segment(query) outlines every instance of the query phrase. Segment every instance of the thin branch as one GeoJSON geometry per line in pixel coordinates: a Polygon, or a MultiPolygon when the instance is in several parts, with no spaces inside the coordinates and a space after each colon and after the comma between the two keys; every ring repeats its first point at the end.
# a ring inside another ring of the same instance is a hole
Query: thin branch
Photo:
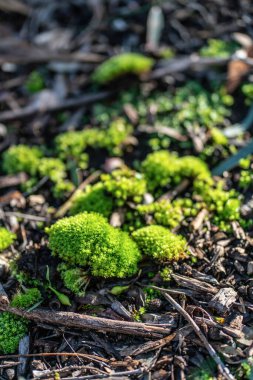
{"type": "Polygon", "coordinates": [[[220,371],[226,380],[235,380],[234,376],[233,376],[217,354],[216,352],[200,329],[199,327],[189,314],[182,308],[180,304],[175,301],[168,293],[165,289],[160,288],[160,290],[165,298],[187,321],[191,326],[209,353],[212,358],[216,363],[220,371]]]}
{"type": "Polygon", "coordinates": [[[88,315],[71,312],[54,312],[47,310],[43,310],[37,309],[29,312],[21,309],[14,308],[2,303],[1,298],[0,299],[0,310],[4,311],[8,311],[16,315],[35,321],[74,328],[89,330],[94,330],[120,334],[125,334],[135,336],[143,336],[153,338],[160,338],[170,333],[170,329],[149,324],[134,322],[106,319],[108,318],[95,317],[88,315]]]}
{"type": "Polygon", "coordinates": [[[66,202],[61,206],[59,208],[55,214],[55,217],[58,218],[62,217],[67,213],[71,206],[73,200],[78,192],[83,191],[86,187],[87,185],[92,183],[100,176],[101,172],[100,171],[96,171],[93,173],[82,182],[77,188],[66,202]]]}

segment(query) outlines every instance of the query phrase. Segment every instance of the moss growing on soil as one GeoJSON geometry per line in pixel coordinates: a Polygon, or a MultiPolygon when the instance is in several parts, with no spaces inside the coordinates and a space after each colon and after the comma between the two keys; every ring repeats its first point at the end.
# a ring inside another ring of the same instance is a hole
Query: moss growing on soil
{"type": "Polygon", "coordinates": [[[15,174],[21,172],[25,172],[30,175],[35,175],[38,170],[40,159],[43,155],[42,151],[38,148],[20,144],[20,145],[13,146],[4,152],[3,157],[3,167],[4,171],[8,174],[15,174]]]}
{"type": "Polygon", "coordinates": [[[5,228],[4,227],[0,227],[0,252],[1,252],[7,248],[13,243],[16,238],[16,235],[5,228]]]}
{"type": "Polygon", "coordinates": [[[113,200],[111,196],[106,193],[105,186],[101,182],[92,186],[88,186],[84,192],[77,194],[72,203],[70,211],[70,215],[75,215],[86,211],[89,212],[95,212],[100,214],[108,218],[113,210],[113,200]]]}
{"type": "Polygon", "coordinates": [[[144,195],[146,191],[146,182],[142,174],[136,172],[126,167],[124,168],[115,170],[110,174],[103,174],[101,177],[102,182],[105,190],[115,199],[118,206],[122,206],[128,201],[132,201],[136,203],[141,202],[144,195]]]}
{"type": "Polygon", "coordinates": [[[99,84],[106,84],[124,75],[129,74],[139,75],[148,72],[152,67],[154,63],[154,60],[137,53],[124,53],[110,58],[97,67],[92,77],[93,81],[99,84]]]}
{"type": "MultiPolygon", "coordinates": [[[[13,353],[18,349],[19,341],[27,334],[28,330],[28,325],[29,321],[24,318],[15,315],[8,312],[2,312],[0,315],[0,352],[5,354],[9,354],[13,353]]],[[[35,288],[31,289],[28,289],[26,293],[21,294],[21,293],[14,296],[10,306],[19,308],[26,309],[32,306],[41,299],[41,294],[39,290],[35,288]]]]}
{"type": "Polygon", "coordinates": [[[133,275],[137,270],[137,265],[141,256],[135,242],[130,238],[128,234],[110,226],[106,219],[100,215],[95,213],[83,213],[68,218],[64,218],[58,221],[48,229],[49,237],[49,245],[54,255],[58,256],[66,263],[70,265],[78,265],[89,268],[92,275],[104,277],[124,277],[133,275]]]}
{"type": "Polygon", "coordinates": [[[159,261],[163,262],[172,261],[176,261],[187,257],[187,242],[183,236],[174,234],[164,227],[160,226],[147,226],[133,232],[132,235],[138,246],[141,251],[145,254],[159,261]]]}

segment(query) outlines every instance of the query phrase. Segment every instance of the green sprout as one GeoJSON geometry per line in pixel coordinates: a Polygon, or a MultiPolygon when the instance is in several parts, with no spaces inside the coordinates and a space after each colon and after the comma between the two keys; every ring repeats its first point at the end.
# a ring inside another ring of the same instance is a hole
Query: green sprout
{"type": "Polygon", "coordinates": [[[133,275],[137,272],[137,264],[141,257],[136,243],[131,239],[127,233],[112,227],[103,216],[95,213],[82,213],[74,216],[62,219],[58,221],[48,229],[49,237],[49,245],[53,254],[57,256],[70,266],[75,266],[88,267],[93,276],[100,276],[105,278],[116,277],[120,278],[133,275]]]}
{"type": "Polygon", "coordinates": [[[124,168],[115,170],[110,174],[103,174],[101,177],[102,182],[106,191],[115,199],[118,206],[122,206],[128,201],[132,201],[136,203],[141,202],[144,195],[146,191],[146,182],[142,174],[136,172],[126,167],[124,168]]]}
{"type": "Polygon", "coordinates": [[[153,59],[146,57],[140,54],[132,53],[124,53],[110,58],[97,67],[95,71],[92,76],[93,81],[99,84],[105,84],[122,76],[128,74],[141,75],[141,74],[149,72],[152,67],[154,63],[153,59]]]}
{"type": "Polygon", "coordinates": [[[50,278],[50,271],[49,266],[47,266],[46,277],[46,279],[48,283],[47,288],[56,295],[58,299],[61,303],[63,305],[67,306],[71,306],[71,304],[70,300],[68,296],[60,292],[52,286],[50,278]]]}
{"type": "Polygon", "coordinates": [[[173,261],[177,261],[187,257],[187,243],[184,237],[180,235],[177,235],[171,232],[165,227],[153,225],[154,226],[147,226],[133,232],[132,235],[138,246],[141,251],[145,254],[157,260],[162,262],[173,261]]]}
{"type": "MultiPolygon", "coordinates": [[[[11,354],[15,352],[18,348],[19,342],[28,332],[28,325],[29,321],[22,317],[13,314],[9,312],[2,312],[0,315],[0,352],[7,354],[11,354]]],[[[41,292],[37,289],[29,289],[23,294],[19,294],[14,296],[12,301],[9,306],[18,308],[27,309],[31,307],[41,299],[41,292]]]]}
{"type": "Polygon", "coordinates": [[[112,197],[107,194],[105,190],[105,186],[101,182],[91,186],[87,186],[86,190],[76,195],[72,203],[70,211],[70,215],[75,215],[86,211],[89,212],[95,212],[100,214],[107,218],[111,215],[113,208],[113,201],[112,197]]]}
{"type": "Polygon", "coordinates": [[[8,174],[15,174],[21,172],[26,172],[27,174],[34,175],[37,173],[39,166],[40,159],[43,154],[41,150],[37,147],[30,147],[25,145],[19,144],[21,145],[12,146],[6,151],[3,154],[3,167],[4,171],[8,174]]]}
{"type": "Polygon", "coordinates": [[[26,90],[32,94],[36,93],[40,91],[45,88],[45,84],[44,79],[40,72],[36,71],[32,71],[29,75],[25,85],[26,90]]]}
{"type": "Polygon", "coordinates": [[[13,243],[16,238],[16,235],[5,228],[1,227],[0,228],[0,252],[1,252],[6,249],[13,243]]]}

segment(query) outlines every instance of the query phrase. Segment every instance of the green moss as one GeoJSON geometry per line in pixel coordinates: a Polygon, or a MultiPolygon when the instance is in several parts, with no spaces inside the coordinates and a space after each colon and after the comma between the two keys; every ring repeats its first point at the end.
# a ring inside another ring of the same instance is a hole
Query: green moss
{"type": "Polygon", "coordinates": [[[108,218],[111,214],[113,209],[113,201],[112,197],[107,195],[104,186],[101,182],[92,186],[88,186],[84,192],[78,194],[73,201],[70,211],[70,215],[75,215],[86,211],[89,212],[96,212],[108,218]]]}
{"type": "Polygon", "coordinates": [[[40,72],[36,71],[32,71],[29,75],[27,80],[25,84],[27,91],[33,94],[38,92],[42,90],[45,86],[44,79],[40,72]]]}
{"type": "MultiPolygon", "coordinates": [[[[6,354],[10,354],[15,352],[18,348],[19,342],[28,332],[28,325],[29,321],[24,318],[15,315],[8,312],[2,312],[0,315],[0,352],[6,354]]],[[[28,289],[26,293],[22,294],[18,294],[14,296],[11,302],[11,306],[14,307],[27,309],[33,305],[41,299],[41,292],[36,288],[28,289]]]]}
{"type": "Polygon", "coordinates": [[[27,334],[28,330],[28,321],[22,318],[12,314],[8,312],[2,312],[0,315],[0,351],[4,354],[12,354],[18,349],[19,341],[27,334]]]}
{"type": "Polygon", "coordinates": [[[157,260],[162,262],[171,261],[176,261],[183,258],[187,257],[187,243],[185,239],[180,235],[176,235],[171,232],[166,228],[161,226],[157,226],[147,226],[133,232],[132,235],[137,244],[139,248],[144,254],[148,255],[157,260]]]}
{"type": "Polygon", "coordinates": [[[49,228],[49,245],[52,250],[53,254],[57,255],[69,265],[80,265],[84,267],[89,267],[92,275],[104,277],[123,277],[133,275],[137,270],[137,264],[140,258],[140,254],[136,245],[127,234],[109,225],[105,218],[100,215],[93,213],[83,213],[72,217],[61,219],[49,228]]]}
{"type": "Polygon", "coordinates": [[[103,131],[103,137],[100,143],[99,147],[107,149],[110,154],[122,155],[122,145],[126,140],[128,136],[130,136],[133,131],[133,127],[123,119],[121,118],[117,118],[116,120],[112,121],[107,130],[103,131]]]}
{"type": "Polygon", "coordinates": [[[176,184],[180,182],[180,174],[179,176],[180,169],[180,165],[178,159],[178,157],[174,154],[164,150],[160,150],[162,151],[155,152],[147,155],[146,159],[142,162],[142,170],[144,174],[147,181],[148,189],[150,191],[154,191],[155,189],[163,187],[172,183],[176,184]]]}
{"type": "Polygon", "coordinates": [[[105,84],[121,76],[128,74],[132,74],[139,75],[148,72],[152,67],[154,63],[153,59],[146,57],[140,54],[132,53],[124,53],[110,58],[97,67],[95,71],[92,76],[92,80],[97,83],[101,84],[105,84]]]}
{"type": "Polygon", "coordinates": [[[253,83],[247,83],[242,85],[242,92],[245,97],[245,104],[249,106],[251,106],[253,101],[253,83]]]}
{"type": "Polygon", "coordinates": [[[39,168],[39,172],[42,177],[47,176],[54,184],[53,190],[53,194],[56,198],[60,198],[67,193],[72,191],[74,188],[74,186],[70,181],[66,180],[67,174],[66,170],[65,165],[60,159],[56,158],[50,158],[44,158],[40,159],[39,168]]]}
{"type": "Polygon", "coordinates": [[[1,252],[7,248],[13,243],[16,238],[16,235],[5,228],[1,227],[0,228],[0,252],[1,252]]]}
{"type": "Polygon", "coordinates": [[[117,205],[122,206],[128,201],[132,201],[136,203],[141,202],[144,195],[146,191],[146,182],[142,174],[136,172],[126,167],[124,168],[115,170],[110,174],[103,174],[101,177],[102,182],[105,189],[116,201],[117,205]]]}
{"type": "Polygon", "coordinates": [[[30,288],[24,293],[19,293],[15,295],[14,296],[11,302],[11,306],[23,309],[26,309],[32,306],[38,302],[42,299],[42,297],[41,293],[38,288],[30,288]]]}
{"type": "Polygon", "coordinates": [[[179,225],[183,217],[183,215],[180,207],[174,207],[169,200],[162,200],[150,204],[144,205],[138,205],[137,210],[140,214],[147,217],[151,217],[154,224],[161,225],[170,228],[174,228],[179,225]]]}
{"type": "Polygon", "coordinates": [[[216,183],[211,179],[199,180],[195,181],[194,184],[195,193],[201,196],[211,214],[212,218],[211,217],[212,222],[220,228],[225,231],[229,231],[231,229],[230,222],[235,221],[241,221],[240,214],[240,210],[241,202],[237,193],[234,189],[228,191],[223,189],[223,181],[216,183]]]}
{"type": "Polygon", "coordinates": [[[76,162],[80,168],[84,169],[87,168],[88,162],[88,156],[85,152],[86,148],[100,149],[104,148],[111,154],[116,154],[120,155],[122,152],[122,145],[128,136],[132,133],[133,129],[124,119],[118,118],[112,122],[107,129],[96,128],[88,129],[81,131],[71,131],[58,135],[55,140],[57,150],[61,159],[64,161],[72,160],[76,162]]]}
{"type": "Polygon", "coordinates": [[[226,136],[224,135],[220,129],[216,127],[212,127],[210,130],[210,133],[214,144],[222,146],[226,146],[228,144],[228,140],[226,136]]]}
{"type": "Polygon", "coordinates": [[[185,156],[181,158],[178,157],[174,154],[167,151],[160,150],[162,151],[155,152],[148,155],[142,164],[142,169],[147,180],[148,188],[151,192],[158,188],[161,188],[168,185],[175,185],[182,181],[182,179],[187,178],[191,178],[193,179],[198,177],[205,178],[211,176],[207,166],[203,161],[196,157],[192,156],[185,156]]]}
{"type": "Polygon", "coordinates": [[[213,57],[226,58],[230,56],[238,49],[238,45],[234,42],[227,42],[223,40],[217,39],[209,39],[206,46],[202,47],[199,52],[199,54],[203,57],[213,57]]]}
{"type": "Polygon", "coordinates": [[[26,172],[27,174],[34,175],[37,173],[39,166],[40,159],[42,156],[42,152],[39,148],[35,147],[30,147],[22,144],[20,145],[13,146],[3,153],[3,167],[4,171],[8,174],[15,174],[19,172],[26,172]]]}
{"type": "Polygon", "coordinates": [[[83,269],[75,267],[75,268],[68,267],[68,265],[61,263],[57,268],[59,272],[65,287],[70,290],[75,294],[79,296],[83,296],[84,294],[84,287],[86,284],[88,280],[88,278],[87,274],[83,269]]]}

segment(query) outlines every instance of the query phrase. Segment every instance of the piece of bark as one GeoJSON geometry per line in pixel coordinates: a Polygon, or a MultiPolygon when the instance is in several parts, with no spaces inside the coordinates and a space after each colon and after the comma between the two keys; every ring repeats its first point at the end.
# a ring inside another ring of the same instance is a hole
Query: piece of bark
{"type": "Polygon", "coordinates": [[[22,172],[15,175],[9,175],[1,177],[0,178],[0,187],[1,189],[7,187],[16,186],[24,183],[27,181],[28,177],[26,173],[25,173],[22,172]]]}
{"type": "Polygon", "coordinates": [[[172,274],[173,279],[181,286],[188,288],[197,292],[204,293],[202,292],[209,294],[207,293],[215,294],[219,291],[218,288],[217,288],[206,282],[197,280],[197,279],[192,278],[180,275],[172,274]]]}
{"type": "Polygon", "coordinates": [[[160,326],[156,326],[142,323],[114,320],[105,318],[95,317],[88,315],[70,312],[52,312],[48,310],[41,310],[37,309],[33,311],[29,312],[19,309],[11,307],[2,302],[2,297],[0,297],[0,310],[4,311],[8,311],[14,314],[34,321],[41,322],[69,327],[89,330],[93,330],[105,332],[109,332],[119,334],[124,334],[136,336],[143,336],[153,338],[160,338],[170,333],[170,329],[165,328],[160,326]]]}
{"type": "Polygon", "coordinates": [[[223,288],[219,290],[219,291],[210,301],[208,305],[210,308],[215,309],[218,313],[223,315],[223,314],[227,313],[232,306],[235,302],[237,298],[237,293],[234,289],[230,288],[223,288]]]}

